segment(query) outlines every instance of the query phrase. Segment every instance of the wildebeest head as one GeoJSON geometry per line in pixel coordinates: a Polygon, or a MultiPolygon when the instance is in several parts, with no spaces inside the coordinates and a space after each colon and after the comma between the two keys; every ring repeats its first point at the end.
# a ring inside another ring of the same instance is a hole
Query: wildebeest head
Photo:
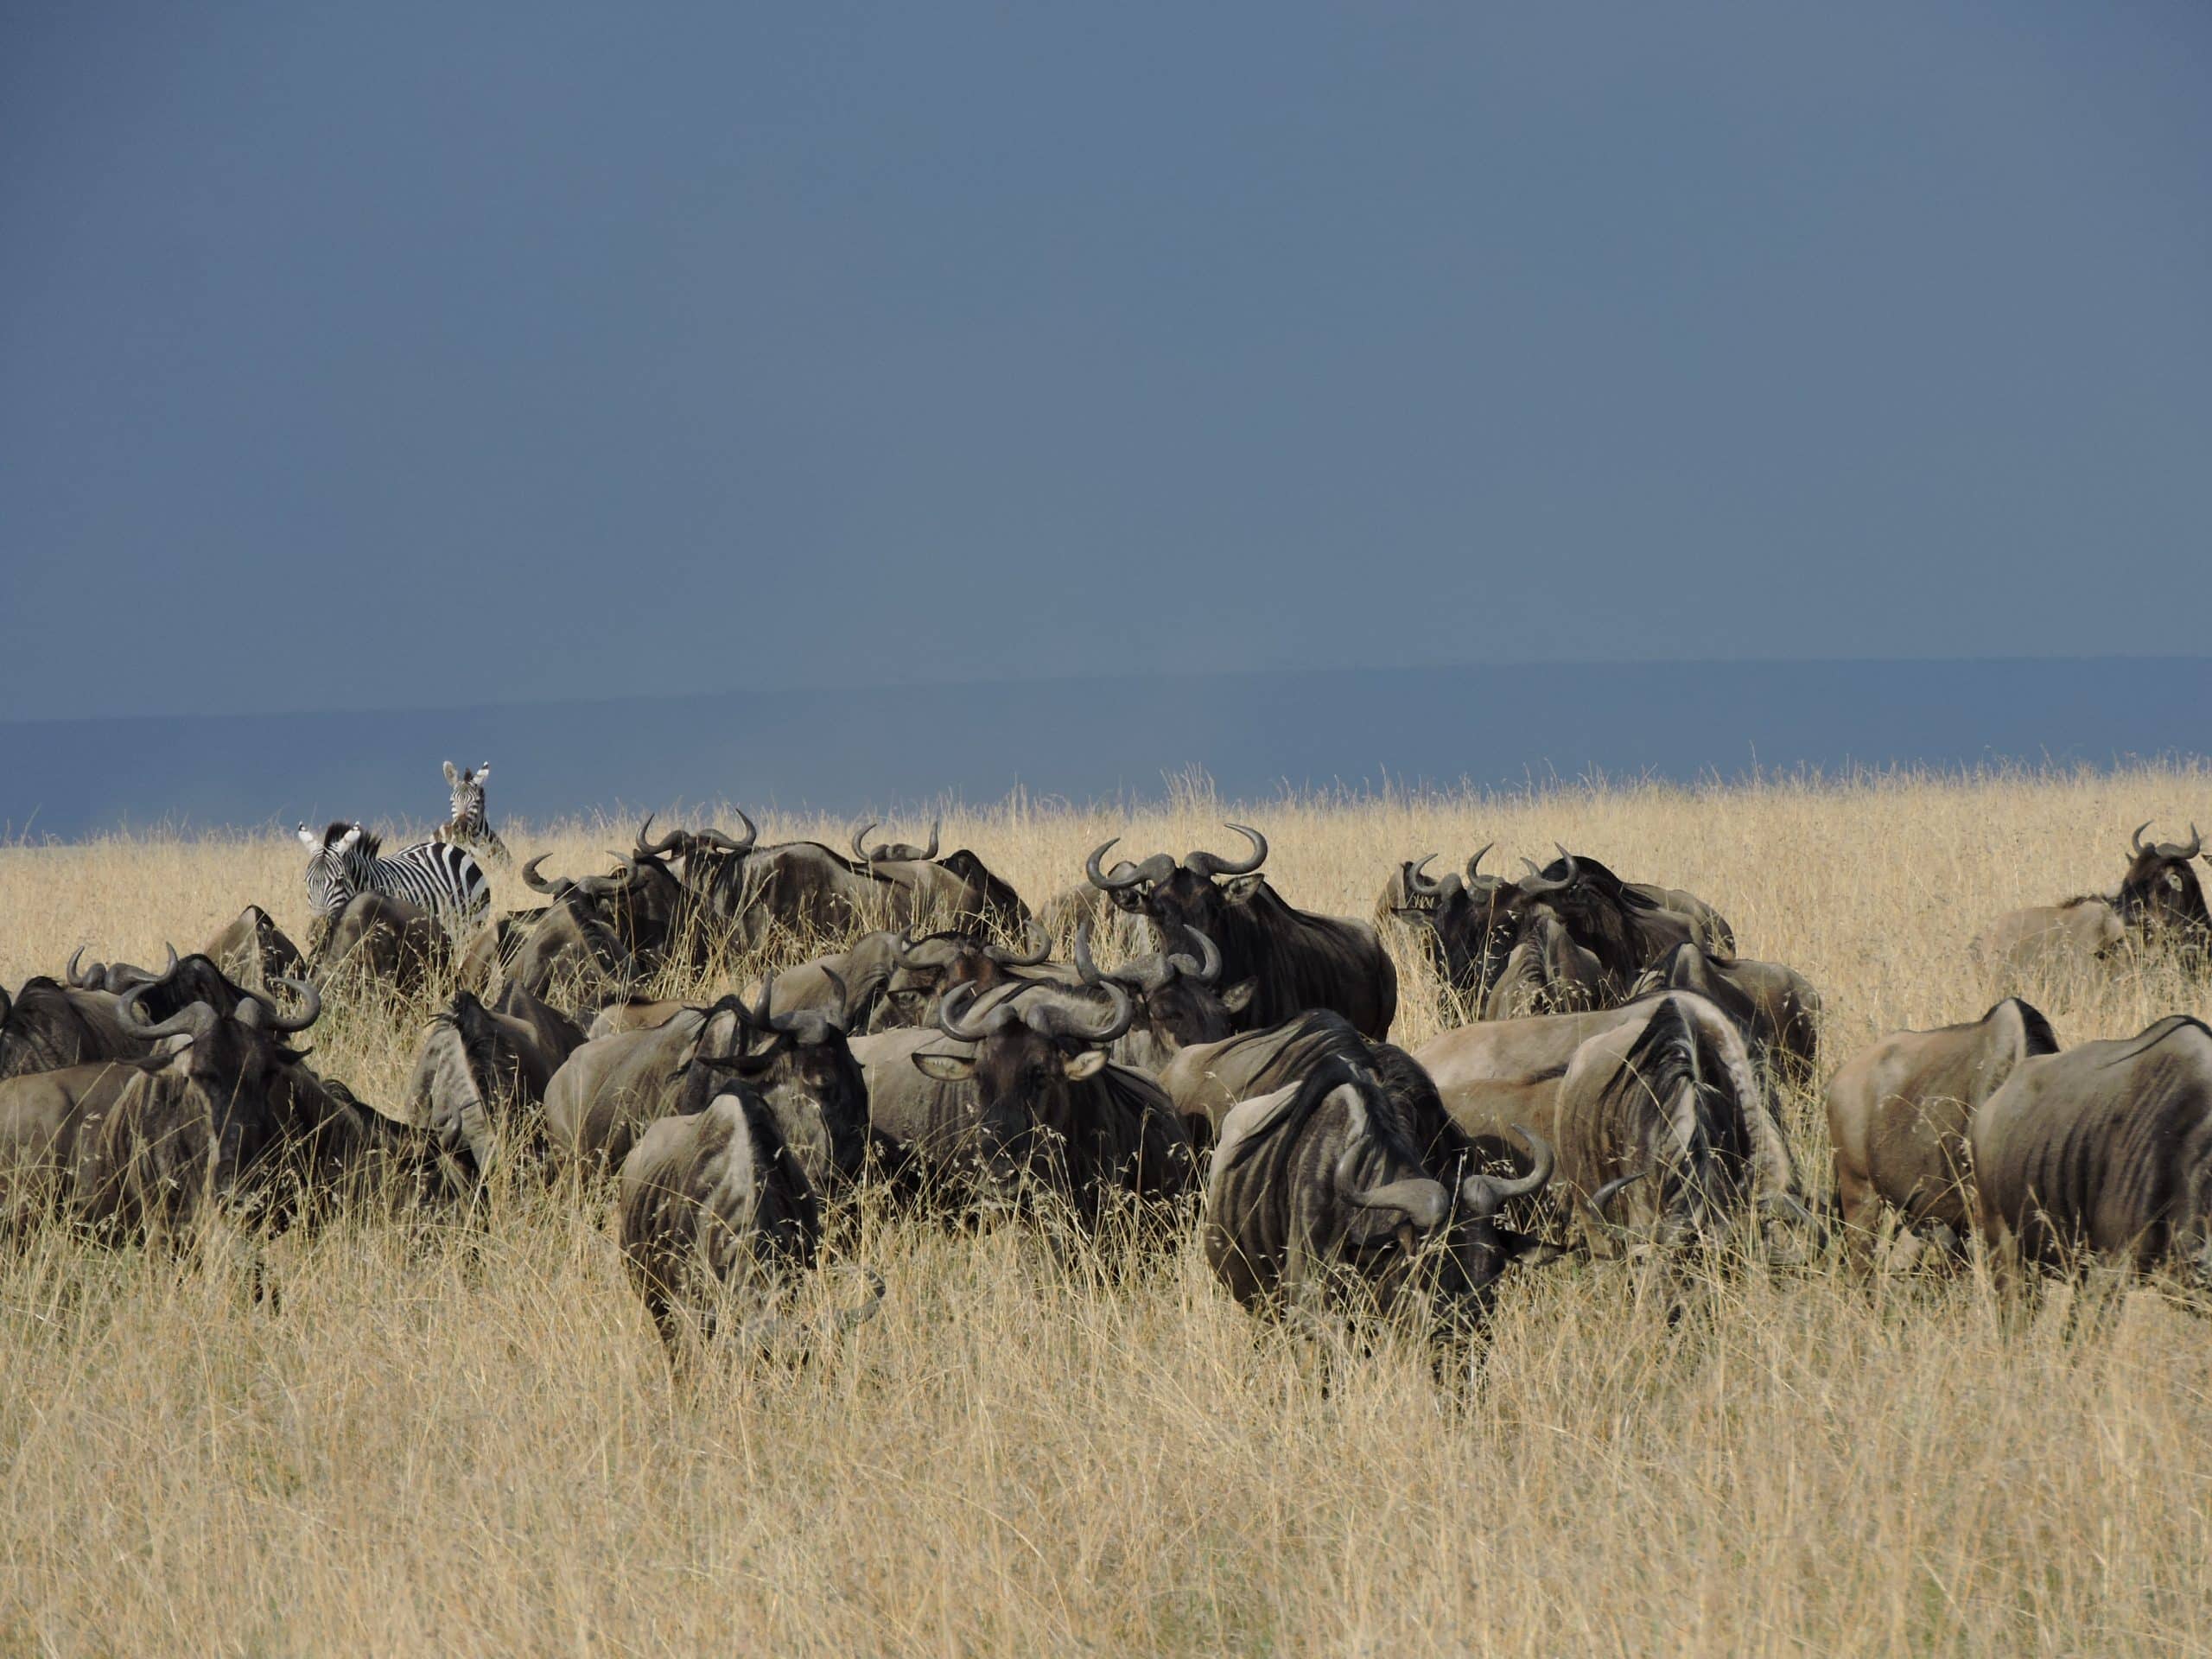
{"type": "Polygon", "coordinates": [[[1019,950],[966,930],[938,931],[918,939],[902,931],[894,943],[893,965],[886,983],[875,1023],[876,1029],[917,1028],[935,1024],[941,997],[961,984],[973,983],[980,993],[1022,978],[1021,969],[1042,966],[1049,958],[1052,941],[1034,928],[1026,948],[1019,950]]]}
{"type": "Polygon", "coordinates": [[[120,963],[94,965],[79,972],[79,952],[72,955],[67,971],[72,984],[82,988],[104,988],[121,995],[137,989],[140,994],[132,1005],[140,1017],[157,1021],[167,1020],[198,1001],[219,1009],[237,1011],[251,1002],[271,1007],[265,998],[231,980],[210,957],[197,953],[180,958],[171,945],[164,968],[156,972],[120,963]]]}
{"type": "Polygon", "coordinates": [[[1468,860],[1464,874],[1452,871],[1439,878],[1427,874],[1437,854],[1402,862],[1385,890],[1379,910],[1414,932],[1446,982],[1463,993],[1474,993],[1496,982],[1512,944],[1519,920],[1520,893],[1516,884],[1496,874],[1484,875],[1478,867],[1495,842],[1486,844],[1468,860]]]}
{"type": "Polygon", "coordinates": [[[1191,929],[1217,938],[1222,936],[1224,914],[1227,907],[1245,905],[1268,885],[1258,874],[1269,849],[1262,834],[1249,827],[1233,823],[1226,826],[1248,839],[1252,852],[1241,861],[1198,849],[1178,864],[1170,854],[1157,854],[1140,863],[1121,861],[1109,871],[1103,868],[1103,858],[1117,842],[1117,837],[1095,849],[1085,862],[1089,880],[1126,911],[1145,915],[1163,929],[1191,929]]]}
{"type": "Polygon", "coordinates": [[[2192,936],[2200,943],[2212,929],[2212,919],[2191,862],[2203,852],[2201,836],[2192,823],[2190,843],[2144,842],[2141,833],[2150,826],[2147,820],[2131,836],[2131,861],[2114,903],[2123,921],[2138,929],[2171,929],[2192,936]]]}
{"type": "Polygon", "coordinates": [[[715,898],[741,880],[746,859],[758,842],[759,829],[741,809],[736,812],[746,830],[743,840],[731,838],[715,830],[671,830],[657,842],[649,839],[652,815],[643,823],[636,839],[634,855],[639,861],[652,860],[679,867],[675,871],[684,887],[703,898],[715,898]]]}
{"type": "Polygon", "coordinates": [[[235,919],[213,938],[205,952],[228,973],[267,986],[281,976],[304,977],[306,969],[305,957],[259,905],[248,905],[235,919]]]}
{"type": "Polygon", "coordinates": [[[912,1058],[916,1070],[938,1081],[974,1083],[985,1176],[993,1185],[1008,1192],[1025,1172],[1042,1173],[1063,1184],[1082,1181],[1090,1172],[1068,1168],[1070,1149],[1077,1146],[1083,1089],[1108,1066],[1106,1046],[1127,1032],[1135,1014],[1128,993],[1109,982],[1103,987],[1109,1003],[1101,1020],[1096,1011],[1068,1000],[1025,996],[1039,988],[1027,983],[1014,987],[980,1016],[973,1012],[979,995],[972,986],[957,987],[942,1001],[938,1025],[950,1038],[975,1046],[973,1056],[918,1052],[912,1058]]]}
{"type": "Polygon", "coordinates": [[[734,1013],[744,1034],[725,1052],[702,1052],[690,1064],[716,1078],[710,1090],[718,1091],[733,1076],[766,1102],[785,1144],[817,1186],[831,1178],[856,1178],[866,1154],[868,1115],[866,1078],[847,1041],[843,981],[830,973],[836,995],[836,1006],[777,1013],[772,1009],[773,978],[763,985],[757,1006],[750,1007],[733,995],[715,1006],[734,1013]]]}
{"type": "Polygon", "coordinates": [[[1249,978],[1225,988],[1219,985],[1223,967],[1222,953],[1209,937],[1194,930],[1177,929],[1175,949],[1164,949],[1103,974],[1091,957],[1090,925],[1079,925],[1075,939],[1075,962],[1084,984],[1102,989],[1110,982],[1129,995],[1135,1015],[1120,1051],[1126,1062],[1155,1072],[1184,1047],[1226,1039],[1235,1030],[1232,1016],[1248,1007],[1255,986],[1249,978]]]}

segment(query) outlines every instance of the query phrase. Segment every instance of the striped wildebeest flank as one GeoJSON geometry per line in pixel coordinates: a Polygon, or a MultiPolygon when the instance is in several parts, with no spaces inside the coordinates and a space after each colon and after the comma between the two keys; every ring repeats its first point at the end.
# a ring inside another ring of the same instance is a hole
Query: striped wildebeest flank
{"type": "Polygon", "coordinates": [[[2191,861],[2202,854],[2202,838],[2192,823],[2190,843],[2146,843],[2141,839],[2147,820],[2132,835],[2128,864],[2117,893],[2078,895],[2055,906],[2026,906],[2000,916],[1973,944],[1973,955],[1981,963],[2014,973],[2046,973],[2118,961],[2133,946],[2177,948],[2201,960],[2212,943],[2212,920],[2191,861]]]}
{"type": "Polygon", "coordinates": [[[1909,1243],[1891,1259],[1901,1267],[1931,1246],[1946,1260],[1962,1260],[1972,1217],[1967,1129],[1976,1110],[2028,1058],[2057,1052],[2060,1044],[2048,1020],[2037,1008],[2016,997],[1999,1001],[1978,1021],[1888,1035],[1847,1059],[1826,1087],[1824,1103],[1847,1251],[1855,1268],[1871,1267],[1876,1231],[1884,1205],[1901,1213],[1909,1243]]]}
{"type": "Polygon", "coordinates": [[[0,987],[0,1079],[97,1061],[138,1058],[147,1052],[147,1043],[120,1016],[118,996],[106,989],[79,988],[41,975],[26,981],[12,995],[0,987]]]}
{"type": "Polygon", "coordinates": [[[406,899],[378,892],[356,892],[322,931],[308,960],[308,977],[323,985],[341,971],[354,976],[360,984],[378,983],[404,996],[415,995],[451,961],[451,937],[435,913],[406,899]]]}
{"type": "Polygon", "coordinates": [[[568,1056],[548,1084],[544,1099],[549,1172],[558,1177],[572,1170],[589,1178],[619,1167],[645,1127],[660,1116],[700,1111],[711,1098],[716,1078],[694,1060],[734,1053],[748,1038],[742,1000],[728,995],[709,1007],[685,1007],[658,1026],[623,1031],[588,1039],[568,1056]]]}
{"type": "Polygon", "coordinates": [[[1603,1005],[1608,999],[1605,971],[1596,954],[1576,944],[1565,925],[1554,914],[1540,909],[1528,918],[1481,1004],[1481,1018],[1494,1020],[1538,1014],[1570,1013],[1603,1005]]]}
{"type": "Polygon", "coordinates": [[[2176,1015],[2159,1020],[2133,1038],[2088,1042],[2062,1052],[2024,1058],[1972,1116],[1967,1127],[1979,1222],[2000,1282],[2009,1282],[2022,1265],[2065,1271],[2091,1258],[2142,1272],[2171,1262],[2200,1287],[2212,1286],[2212,1030],[2192,1017],[2176,1015]]]}
{"type": "Polygon", "coordinates": [[[873,874],[887,877],[906,891],[904,913],[894,918],[899,926],[925,920],[940,928],[978,928],[1014,932],[1030,922],[1030,911],[1013,887],[989,870],[974,851],[963,848],[939,858],[941,821],[932,821],[926,849],[894,842],[867,846],[866,836],[877,826],[871,821],[853,832],[849,843],[855,860],[873,874]]]}
{"type": "Polygon", "coordinates": [[[502,864],[510,861],[509,851],[489,824],[486,809],[485,779],[488,774],[488,760],[472,770],[460,770],[448,760],[442,766],[450,796],[450,817],[434,831],[433,840],[480,849],[502,864]]]}
{"type": "Polygon", "coordinates": [[[1110,840],[1095,849],[1085,862],[1089,880],[1125,910],[1147,918],[1166,949],[1180,928],[1203,933],[1218,947],[1228,981],[1253,980],[1254,994],[1236,1019],[1240,1030],[1270,1027],[1311,1008],[1326,1008],[1342,1014],[1365,1034],[1378,1039],[1387,1036],[1397,1007],[1397,974],[1373,925],[1351,918],[1309,913],[1288,906],[1260,872],[1268,845],[1258,830],[1232,823],[1228,827],[1250,842],[1250,856],[1240,861],[1196,850],[1180,863],[1164,852],[1137,864],[1122,860],[1109,872],[1102,859],[1117,842],[1110,840]]]}
{"type": "Polygon", "coordinates": [[[1387,1315],[1421,1282],[1433,1298],[1434,1335],[1465,1336],[1480,1326],[1494,1301],[1497,1281],[1516,1260],[1548,1261],[1560,1253],[1538,1239],[1507,1230],[1497,1218],[1506,1201],[1541,1189],[1552,1175],[1553,1154],[1538,1135],[1522,1132],[1533,1168],[1519,1179],[1438,1171],[1426,1162],[1395,1098],[1373,1072],[1343,1056],[1332,1056],[1292,1084],[1240,1103],[1226,1116],[1205,1185],[1199,1230],[1209,1265],[1237,1303],[1258,1313],[1281,1313],[1325,1326],[1344,1312],[1372,1310],[1387,1315]]]}
{"type": "Polygon", "coordinates": [[[335,919],[357,893],[374,893],[404,900],[439,917],[472,921],[489,906],[489,881],[467,849],[436,842],[415,843],[388,857],[381,856],[381,838],[365,831],[360,824],[333,821],[319,836],[302,823],[296,827],[297,837],[310,855],[304,878],[313,914],[325,922],[335,919]]]}
{"type": "Polygon", "coordinates": [[[467,1161],[480,1178],[492,1170],[505,1139],[510,1136],[534,1144],[543,1141],[538,1115],[548,1084],[559,1067],[583,1039],[572,1024],[516,986],[507,989],[516,1013],[486,1007],[468,990],[457,991],[448,1007],[433,1015],[425,1028],[407,1090],[408,1121],[432,1134],[446,1154],[467,1161]]]}

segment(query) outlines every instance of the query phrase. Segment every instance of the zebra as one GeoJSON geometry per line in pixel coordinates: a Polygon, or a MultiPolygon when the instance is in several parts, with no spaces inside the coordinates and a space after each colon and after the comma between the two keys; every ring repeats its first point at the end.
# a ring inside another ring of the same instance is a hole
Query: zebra
{"type": "Polygon", "coordinates": [[[474,918],[488,906],[491,886],[480,866],[466,849],[430,841],[407,847],[389,859],[379,857],[380,838],[353,824],[334,821],[319,836],[302,822],[297,828],[298,838],[312,853],[304,877],[313,912],[319,918],[335,918],[359,892],[373,892],[410,901],[435,914],[474,918]]]}
{"type": "Polygon", "coordinates": [[[486,811],[484,780],[488,774],[489,762],[482,763],[473,771],[458,770],[449,760],[443,764],[444,775],[450,790],[451,817],[434,832],[434,839],[440,842],[481,848],[488,855],[503,863],[510,861],[509,851],[489,825],[486,811]]]}

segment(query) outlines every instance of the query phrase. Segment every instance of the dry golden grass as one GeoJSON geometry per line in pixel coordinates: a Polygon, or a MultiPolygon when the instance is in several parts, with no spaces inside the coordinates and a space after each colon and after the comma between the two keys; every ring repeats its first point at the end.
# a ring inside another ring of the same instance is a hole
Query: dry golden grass
{"type": "MultiPolygon", "coordinates": [[[[1675,1326],[1618,1264],[1565,1265],[1508,1281],[1486,1361],[1471,1386],[1439,1386],[1424,1354],[1386,1334],[1373,1353],[1327,1355],[1253,1323],[1218,1294],[1193,1251],[1143,1262],[1056,1249],[1023,1229],[969,1236],[866,1211],[842,1255],[880,1266],[890,1285],[882,1316],[798,1364],[726,1364],[678,1387],[620,1274],[603,1213],[503,1191],[477,1228],[345,1222],[268,1249],[279,1307],[245,1294],[239,1249],[219,1240],[181,1262],[41,1233],[0,1268],[0,1650],[156,1653],[399,1651],[2177,1653],[2212,1646],[2212,1325],[2162,1290],[2095,1288],[2009,1329],[1973,1280],[1853,1287],[1834,1272],[1740,1271],[1702,1286],[1675,1326]]],[[[1274,842],[1268,873],[1295,903],[1365,916],[1395,859],[1432,849],[1544,856],[1555,836],[1635,877],[1691,887],[1723,907],[1745,951],[1797,965],[1827,998],[1826,1065],[1885,1030],[1976,1016],[1992,998],[1964,946],[1996,911],[2113,884],[2131,827],[2212,819],[2212,777],[2159,769],[2107,776],[1557,792],[1531,798],[1285,803],[1248,809],[1274,842]]],[[[162,943],[198,944],[251,899],[303,931],[299,849],[276,836],[0,850],[0,983],[58,969],[71,948],[158,963],[162,943]]],[[[949,817],[947,845],[971,844],[1033,899],[1070,881],[1093,842],[1232,850],[1217,804],[1195,791],[1128,820],[1015,806],[949,817]]],[[[2050,988],[2042,1000],[2069,1043],[2206,1007],[2204,988],[2158,968],[2116,983],[2050,988]]],[[[319,1065],[385,1104],[397,1099],[414,1023],[336,1012],[315,1035],[319,1065]]],[[[627,825],[507,836],[573,870],[627,840],[627,825]]],[[[1428,980],[1404,957],[1403,1042],[1437,1028],[1428,980]]],[[[1827,1182],[1810,1096],[1785,1101],[1809,1180],[1827,1182]]],[[[819,1306],[852,1296],[834,1268],[807,1295],[819,1306]]],[[[842,838],[842,826],[780,822],[766,831],[842,838]]]]}

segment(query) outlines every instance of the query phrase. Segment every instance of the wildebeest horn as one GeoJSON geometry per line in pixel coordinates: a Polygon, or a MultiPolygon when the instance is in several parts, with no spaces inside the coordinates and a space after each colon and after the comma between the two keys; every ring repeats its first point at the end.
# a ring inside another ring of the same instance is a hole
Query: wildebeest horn
{"type": "Polygon", "coordinates": [[[1107,995],[1112,1008],[1103,1026],[1083,1026],[1073,1020],[1061,1005],[1051,1001],[1034,1004],[1025,1015],[1032,1029],[1048,1035],[1062,1035],[1103,1046],[1124,1035],[1135,1020],[1135,1005],[1128,992],[1114,978],[1100,976],[1090,982],[1107,995]]]}
{"type": "Polygon", "coordinates": [[[2201,835],[2193,822],[2190,824],[2191,841],[2187,849],[2177,855],[2184,859],[2197,857],[2202,849],[2202,842],[2201,835]]]}
{"type": "Polygon", "coordinates": [[[522,876],[524,884],[533,891],[549,894],[557,894],[562,889],[548,883],[539,873],[539,868],[550,854],[540,854],[527,861],[523,868],[522,876]]]}
{"type": "Polygon", "coordinates": [[[1431,896],[1441,891],[1441,882],[1423,874],[1427,865],[1440,856],[1439,853],[1432,852],[1422,856],[1417,862],[1406,864],[1404,879],[1406,888],[1410,893],[1431,896]]]}
{"type": "Polygon", "coordinates": [[[637,834],[634,850],[639,858],[658,858],[668,853],[686,838],[686,832],[679,829],[670,831],[658,842],[648,841],[648,836],[654,815],[650,813],[637,834]]]}
{"type": "Polygon", "coordinates": [[[1185,861],[1193,873],[1207,877],[1249,874],[1260,869],[1268,856],[1268,845],[1262,833],[1247,826],[1231,823],[1224,826],[1246,837],[1251,845],[1251,855],[1242,862],[1203,851],[1193,851],[1185,861]]]}
{"type": "Polygon", "coordinates": [[[90,976],[79,976],[79,964],[86,947],[80,945],[72,953],[65,970],[65,978],[72,987],[80,989],[92,989],[102,987],[105,978],[105,965],[96,963],[94,970],[90,976]]]}
{"type": "Polygon", "coordinates": [[[1091,928],[1089,920],[1078,924],[1074,938],[1073,959],[1083,983],[1097,988],[1104,983],[1104,976],[1096,967],[1090,948],[1091,928]]]}
{"type": "Polygon", "coordinates": [[[1651,1173],[1648,1168],[1618,1177],[1602,1185],[1587,1200],[1590,1207],[1600,1221],[1611,1225],[1605,1214],[1606,1207],[1614,1197],[1629,1186],[1646,1178],[1651,1173]]]}
{"type": "Polygon", "coordinates": [[[1549,1183],[1554,1168],[1554,1154],[1548,1141],[1524,1125],[1516,1123],[1511,1126],[1528,1145],[1532,1160],[1531,1171],[1525,1176],[1502,1179],[1487,1174],[1471,1176],[1462,1187],[1478,1181],[1491,1200],[1487,1206],[1477,1202],[1478,1211],[1490,1212],[1505,1200],[1538,1192],[1549,1183]]]}
{"type": "Polygon", "coordinates": [[[1020,954],[1010,947],[987,944],[984,953],[993,961],[1005,967],[1033,967],[1040,965],[1049,960],[1052,942],[1049,935],[1033,920],[1027,925],[1025,944],[1030,948],[1020,954]]]}
{"type": "Polygon", "coordinates": [[[954,1039],[973,1043],[979,1042],[1018,1016],[1011,997],[994,1008],[981,1026],[971,1026],[966,1018],[979,992],[975,981],[963,982],[940,1001],[938,1014],[939,1028],[954,1039]]]}
{"type": "Polygon", "coordinates": [[[1567,859],[1567,873],[1562,879],[1549,879],[1543,876],[1540,868],[1531,861],[1525,858],[1522,861],[1529,874],[1517,884],[1524,894],[1535,895],[1562,891],[1573,886],[1577,875],[1577,868],[1570,855],[1567,859]]]}
{"type": "Polygon", "coordinates": [[[2150,822],[2146,820],[2136,828],[2131,837],[2131,855],[2140,856],[2145,850],[2141,839],[2143,830],[2148,828],[2150,822]]]}
{"type": "Polygon", "coordinates": [[[1212,985],[1218,980],[1224,964],[1219,949],[1208,935],[1196,928],[1185,926],[1179,931],[1198,944],[1199,955],[1195,960],[1186,954],[1179,952],[1165,959],[1185,977],[1203,984],[1212,985]]]}
{"type": "Polygon", "coordinates": [[[869,821],[853,831],[849,843],[855,856],[862,862],[874,862],[863,842],[868,832],[874,828],[876,821],[869,821]]]}
{"type": "Polygon", "coordinates": [[[721,850],[731,852],[747,852],[758,840],[758,828],[741,809],[732,806],[746,830],[746,837],[742,842],[735,841],[710,828],[696,832],[693,839],[705,845],[721,850]]]}
{"type": "Polygon", "coordinates": [[[1118,836],[1095,849],[1086,861],[1086,873],[1092,885],[1103,891],[1111,892],[1129,889],[1147,881],[1164,880],[1175,868],[1172,857],[1166,854],[1158,854],[1137,865],[1123,861],[1110,874],[1102,868],[1103,855],[1118,843],[1118,836]]]}
{"type": "Polygon", "coordinates": [[[265,1004],[269,1011],[268,1029],[278,1033],[295,1033],[307,1029],[318,1019],[321,1006],[320,990],[311,982],[279,976],[276,982],[298,992],[303,1002],[302,1012],[288,1018],[278,1014],[273,1001],[251,992],[257,1001],[265,1004]]]}
{"type": "Polygon", "coordinates": [[[139,1017],[138,1000],[155,988],[155,982],[146,982],[124,993],[117,1006],[118,1015],[124,1027],[142,1039],[152,1039],[176,1034],[188,1034],[197,1040],[202,1040],[212,1032],[219,1015],[205,1001],[194,1001],[157,1024],[144,1023],[139,1017]]]}
{"type": "Polygon", "coordinates": [[[1496,845],[1493,840],[1477,851],[1468,861],[1465,868],[1466,878],[1470,883],[1478,879],[1478,870],[1481,861],[1496,845]]]}
{"type": "Polygon", "coordinates": [[[931,829],[928,846],[923,855],[925,860],[934,860],[938,857],[940,847],[941,818],[933,818],[931,829]]]}

